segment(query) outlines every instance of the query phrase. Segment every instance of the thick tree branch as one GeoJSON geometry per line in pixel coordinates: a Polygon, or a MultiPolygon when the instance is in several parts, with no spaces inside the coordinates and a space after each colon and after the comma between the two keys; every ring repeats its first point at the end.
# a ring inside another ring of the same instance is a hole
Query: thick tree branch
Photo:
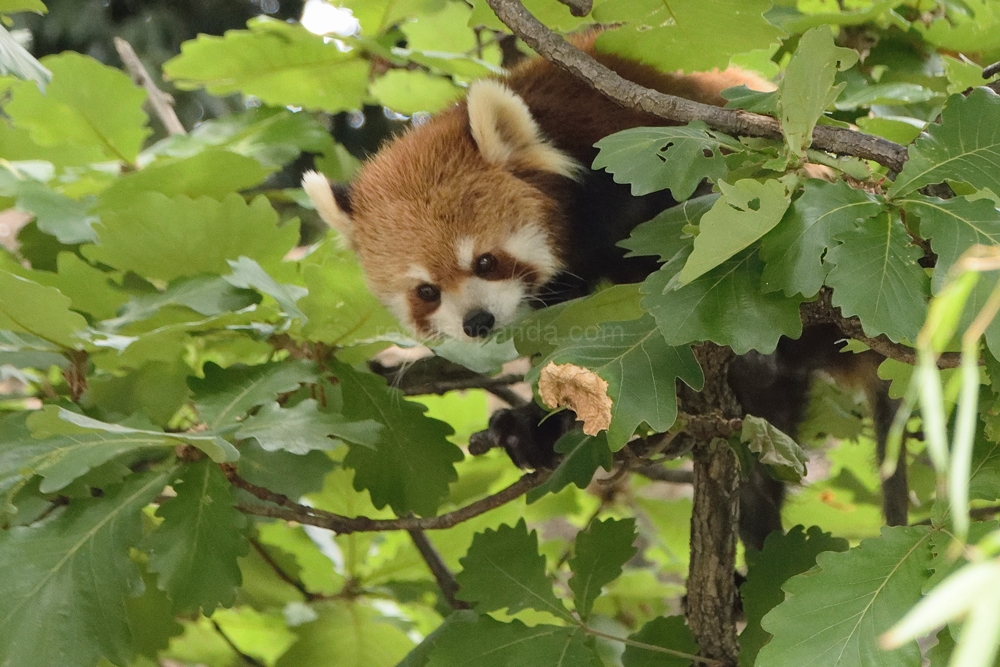
{"type": "MultiPolygon", "coordinates": [[[[637,109],[675,122],[684,123],[700,120],[717,130],[737,136],[783,139],[780,124],[775,118],[739,110],[724,109],[661,93],[630,82],[584,53],[550,30],[529,13],[518,0],[486,0],[489,5],[504,24],[541,56],[577,76],[614,101],[626,107],[637,109]]],[[[813,134],[813,148],[839,155],[849,155],[872,160],[897,173],[907,159],[907,148],[878,137],[845,128],[817,125],[813,134]]]]}
{"type": "MultiPolygon", "coordinates": [[[[912,365],[916,365],[916,350],[907,346],[893,342],[883,335],[871,338],[865,334],[859,320],[853,317],[844,317],[838,308],[831,304],[831,291],[824,289],[815,301],[802,304],[800,311],[804,325],[831,323],[838,327],[845,337],[860,341],[873,350],[886,357],[912,365]]],[[[938,358],[938,367],[943,368],[955,368],[960,365],[961,357],[959,353],[945,352],[938,358]]]]}
{"type": "Polygon", "coordinates": [[[250,493],[258,498],[275,505],[238,504],[237,509],[251,515],[281,519],[324,528],[342,534],[396,530],[428,530],[447,529],[510,502],[543,483],[551,475],[551,471],[537,471],[523,475],[519,480],[498,492],[451,512],[433,517],[408,517],[393,519],[373,519],[366,517],[347,517],[296,503],[285,496],[247,482],[233,472],[226,471],[229,479],[233,485],[250,493]]]}
{"type": "Polygon", "coordinates": [[[522,374],[512,373],[491,377],[473,371],[439,357],[427,357],[410,364],[389,367],[373,361],[369,365],[370,370],[386,379],[389,384],[399,389],[406,395],[442,395],[450,391],[473,389],[483,389],[493,394],[510,405],[515,406],[524,403],[524,399],[510,389],[510,385],[524,381],[522,374]]]}

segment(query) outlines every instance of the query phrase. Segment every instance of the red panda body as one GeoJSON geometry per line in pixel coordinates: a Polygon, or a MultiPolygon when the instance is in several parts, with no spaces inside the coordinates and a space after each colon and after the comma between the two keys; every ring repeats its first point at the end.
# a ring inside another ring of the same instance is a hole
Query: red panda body
{"type": "MultiPolygon", "coordinates": [[[[667,124],[662,119],[618,106],[570,74],[539,58],[515,69],[507,79],[475,82],[465,100],[393,140],[363,166],[348,193],[335,194],[326,178],[311,172],[302,183],[323,218],[342,233],[358,256],[370,288],[415,334],[428,337],[479,338],[513,321],[524,305],[549,303],[584,294],[594,281],[637,282],[657,267],[650,258],[626,258],[617,244],[637,225],[676,203],[666,192],[635,198],[607,174],[589,169],[597,152],[593,144],[609,134],[633,127],[667,124]]],[[[800,340],[782,340],[774,354],[749,353],[732,361],[728,381],[747,412],[763,417],[794,438],[806,404],[811,373],[816,369],[850,366],[857,355],[839,355],[842,335],[833,327],[811,327],[800,340]]],[[[620,57],[593,53],[593,35],[577,39],[577,45],[626,78],[662,92],[721,106],[721,90],[742,84],[757,91],[774,87],[751,73],[735,70],[686,76],[664,74],[620,57]]],[[[555,460],[552,446],[566,423],[554,419],[539,423],[544,413],[534,403],[492,415],[486,445],[502,445],[519,466],[551,467],[555,460]]],[[[765,535],[779,527],[783,487],[758,465],[741,493],[741,535],[747,544],[761,549],[765,535]]],[[[885,506],[893,523],[906,522],[905,476],[892,508],[885,506]]],[[[891,422],[893,404],[887,399],[872,404],[877,425],[891,422]]],[[[884,427],[879,433],[879,461],[884,455],[884,427]]],[[[871,381],[881,388],[881,381],[870,372],[871,381]]]]}
{"type": "MultiPolygon", "coordinates": [[[[306,178],[304,184],[324,218],[343,233],[357,253],[372,291],[406,324],[421,336],[480,337],[510,322],[528,300],[552,301],[581,294],[585,284],[604,277],[614,281],[641,280],[653,267],[647,259],[626,261],[616,245],[634,226],[674,203],[667,192],[633,200],[626,186],[614,184],[608,174],[590,171],[598,140],[621,129],[666,123],[660,118],[618,106],[574,76],[539,58],[514,69],[508,78],[474,83],[467,98],[389,143],[363,167],[351,187],[349,200],[336,205],[324,181],[306,178]],[[560,274],[575,276],[580,284],[567,286],[555,280],[560,274]]],[[[755,75],[737,70],[686,76],[665,74],[638,63],[610,55],[594,54],[599,61],[639,84],[702,102],[722,105],[721,89],[743,84],[763,91],[772,86],[755,75]]],[[[593,34],[576,39],[578,45],[593,53],[593,34]]]]}

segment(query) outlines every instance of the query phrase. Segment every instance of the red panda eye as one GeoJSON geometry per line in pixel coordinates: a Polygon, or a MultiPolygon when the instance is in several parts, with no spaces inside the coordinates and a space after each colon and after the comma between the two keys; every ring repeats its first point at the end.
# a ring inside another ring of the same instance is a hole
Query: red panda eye
{"type": "Polygon", "coordinates": [[[497,266],[497,260],[495,256],[487,253],[476,258],[474,265],[474,272],[479,276],[483,277],[493,272],[497,266]]]}
{"type": "Polygon", "coordinates": [[[416,294],[423,302],[433,303],[439,301],[440,297],[440,289],[433,285],[425,283],[420,285],[416,289],[416,294]]]}

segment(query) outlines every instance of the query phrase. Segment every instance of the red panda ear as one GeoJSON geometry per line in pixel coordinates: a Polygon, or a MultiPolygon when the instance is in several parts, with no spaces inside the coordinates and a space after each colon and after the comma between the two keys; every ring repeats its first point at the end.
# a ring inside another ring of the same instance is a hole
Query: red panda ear
{"type": "Polygon", "coordinates": [[[555,173],[571,178],[578,177],[582,167],[569,156],[547,142],[524,101],[507,87],[498,81],[486,79],[473,83],[467,97],[467,102],[471,134],[485,160],[489,163],[508,168],[533,169],[555,173]]]}
{"type": "Polygon", "coordinates": [[[326,223],[335,229],[350,243],[353,230],[352,221],[350,215],[349,194],[346,190],[335,194],[332,184],[325,176],[315,171],[308,171],[303,174],[302,187],[320,216],[326,223]],[[342,200],[344,204],[337,203],[342,200]]]}

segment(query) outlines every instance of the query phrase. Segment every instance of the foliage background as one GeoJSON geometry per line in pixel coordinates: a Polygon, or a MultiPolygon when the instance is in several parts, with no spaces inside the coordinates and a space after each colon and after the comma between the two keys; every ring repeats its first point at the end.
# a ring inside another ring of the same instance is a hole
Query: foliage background
{"type": "MultiPolygon", "coordinates": [[[[719,1],[669,3],[607,0],[581,20],[552,0],[525,3],[545,24],[564,32],[594,21],[623,25],[601,36],[601,46],[675,70],[741,64],[783,81],[777,95],[733,97],[738,104],[780,117],[787,141],[735,140],[699,125],[605,139],[598,163],[639,193],[668,188],[681,199],[705,176],[720,184],[721,198],[693,200],[637,230],[628,247],[661,258],[664,267],[640,286],[621,286],[529,316],[552,337],[435,349],[439,356],[473,369],[463,380],[473,387],[518,353],[587,366],[624,391],[606,436],[564,438],[565,464],[534,490],[443,530],[329,532],[307,524],[337,517],[433,517],[493,496],[522,477],[498,451],[471,458],[461,449],[488,418],[487,390],[405,397],[363,362],[405,335],[367,293],[356,263],[331,237],[302,230],[316,219],[295,183],[305,163],[346,181],[365,152],[406,116],[436,111],[459,97],[468,81],[497,71],[511,43],[486,3],[445,0],[348,1],[361,32],[326,40],[295,23],[296,3],[206,5],[51,3],[2,0],[0,10],[31,31],[48,78],[29,68],[1,78],[0,206],[31,218],[0,258],[0,368],[8,390],[0,403],[0,563],[0,665],[168,665],[616,665],[687,664],[697,649],[680,613],[689,558],[690,494],[660,478],[683,479],[684,460],[645,460],[661,473],[619,474],[628,437],[670,428],[675,378],[697,385],[688,347],[703,340],[762,353],[801,328],[798,305],[825,293],[871,337],[913,346],[926,317],[928,297],[945,289],[950,269],[969,246],[999,240],[1000,101],[982,85],[982,66],[1000,59],[1000,4],[992,0],[719,1]],[[807,153],[847,176],[833,184],[807,180],[798,170],[814,123],[845,124],[911,146],[909,163],[893,181],[874,163],[807,153]],[[148,93],[117,68],[108,38],[112,32],[135,42],[156,81],[174,91],[187,133],[169,136],[146,104],[148,93]],[[631,338],[620,347],[579,343],[572,327],[616,327],[631,338]],[[293,522],[259,516],[283,509],[277,493],[316,509],[293,522]],[[460,586],[454,598],[428,568],[427,543],[460,586]],[[652,376],[635,351],[665,360],[652,376]],[[738,238],[721,232],[737,224],[749,231],[738,238]]],[[[992,567],[990,506],[1000,496],[994,383],[982,388],[968,475],[974,518],[966,540],[983,548],[957,550],[946,489],[921,442],[910,440],[911,527],[881,529],[879,480],[861,398],[819,380],[799,442],[809,452],[811,474],[783,510],[788,532],[746,556],[741,664],[919,664],[918,644],[882,650],[876,638],[967,559],[992,567]]],[[[987,301],[994,282],[987,274],[956,309],[960,332],[987,301]]],[[[956,621],[924,649],[932,665],[948,662],[961,626],[956,621]]],[[[995,372],[1000,329],[991,325],[985,335],[983,383],[995,372]]],[[[881,370],[903,396],[913,367],[890,359],[881,370]]],[[[795,443],[752,443],[794,470],[795,443]]],[[[978,654],[990,663],[996,639],[980,631],[978,654]]],[[[946,390],[938,410],[950,411],[956,390],[946,390]]]]}

